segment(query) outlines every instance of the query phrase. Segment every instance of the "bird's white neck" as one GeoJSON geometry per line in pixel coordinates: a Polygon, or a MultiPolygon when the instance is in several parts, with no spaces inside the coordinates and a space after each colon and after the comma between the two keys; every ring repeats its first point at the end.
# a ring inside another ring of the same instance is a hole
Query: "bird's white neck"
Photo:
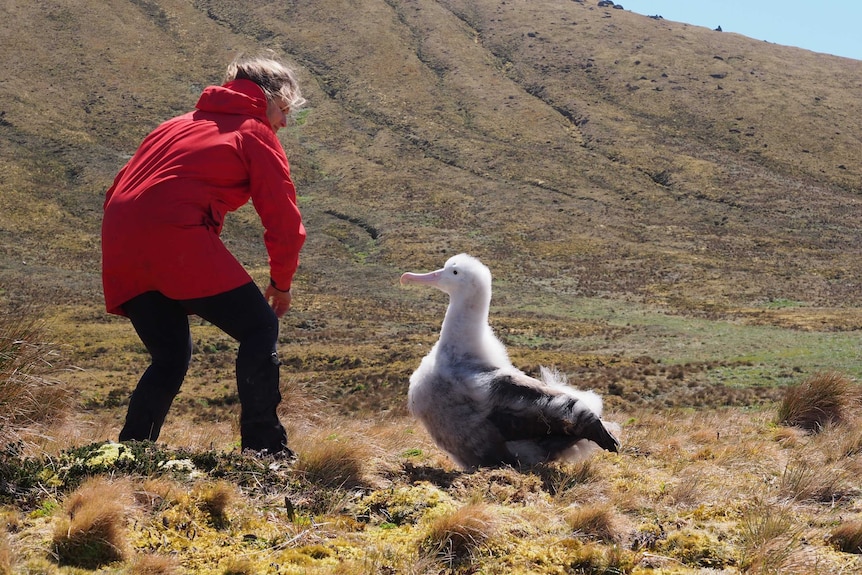
{"type": "Polygon", "coordinates": [[[459,357],[472,357],[481,361],[494,365],[498,363],[497,359],[499,342],[493,337],[488,322],[490,299],[490,293],[480,293],[466,298],[451,298],[442,326],[439,343],[440,348],[446,353],[459,357]]]}

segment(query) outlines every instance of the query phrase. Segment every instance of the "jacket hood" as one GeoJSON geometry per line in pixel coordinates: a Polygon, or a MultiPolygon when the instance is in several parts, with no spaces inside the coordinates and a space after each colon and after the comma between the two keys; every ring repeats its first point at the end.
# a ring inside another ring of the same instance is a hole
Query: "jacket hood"
{"type": "Polygon", "coordinates": [[[263,89],[255,83],[249,80],[242,79],[229,82],[222,86],[209,86],[202,93],[196,105],[197,109],[206,112],[213,112],[231,114],[244,114],[254,116],[267,122],[267,101],[263,89]]]}

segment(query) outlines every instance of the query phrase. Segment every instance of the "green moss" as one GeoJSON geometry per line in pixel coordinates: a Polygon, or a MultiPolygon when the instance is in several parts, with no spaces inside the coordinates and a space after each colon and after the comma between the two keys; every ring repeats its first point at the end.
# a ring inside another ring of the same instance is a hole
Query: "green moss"
{"type": "Polygon", "coordinates": [[[428,510],[434,508],[442,502],[451,502],[451,498],[432,484],[423,481],[410,486],[401,486],[386,490],[374,491],[360,501],[357,507],[357,519],[364,521],[385,523],[398,526],[417,523],[428,510]]]}
{"type": "Polygon", "coordinates": [[[666,539],[659,541],[656,546],[657,551],[690,566],[710,568],[721,568],[733,564],[733,559],[727,546],[706,533],[687,529],[669,534],[666,539]]]}

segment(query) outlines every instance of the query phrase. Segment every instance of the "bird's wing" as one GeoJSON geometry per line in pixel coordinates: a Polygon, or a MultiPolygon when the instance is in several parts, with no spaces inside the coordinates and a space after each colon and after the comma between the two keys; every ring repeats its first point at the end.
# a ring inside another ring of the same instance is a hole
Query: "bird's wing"
{"type": "Polygon", "coordinates": [[[493,375],[488,383],[490,410],[489,418],[508,442],[546,437],[569,437],[573,440],[587,439],[610,451],[617,451],[620,443],[606,428],[600,419],[583,401],[561,389],[549,386],[517,370],[500,370],[493,375]]]}

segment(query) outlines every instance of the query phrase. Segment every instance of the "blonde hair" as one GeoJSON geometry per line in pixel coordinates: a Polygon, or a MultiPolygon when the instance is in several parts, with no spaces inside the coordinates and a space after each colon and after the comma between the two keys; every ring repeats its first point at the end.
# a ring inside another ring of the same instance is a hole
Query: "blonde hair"
{"type": "Polygon", "coordinates": [[[246,79],[254,82],[262,88],[268,99],[283,99],[294,111],[300,108],[306,101],[301,92],[293,70],[271,56],[254,56],[240,55],[228,65],[225,76],[224,83],[239,79],[246,79]]]}

